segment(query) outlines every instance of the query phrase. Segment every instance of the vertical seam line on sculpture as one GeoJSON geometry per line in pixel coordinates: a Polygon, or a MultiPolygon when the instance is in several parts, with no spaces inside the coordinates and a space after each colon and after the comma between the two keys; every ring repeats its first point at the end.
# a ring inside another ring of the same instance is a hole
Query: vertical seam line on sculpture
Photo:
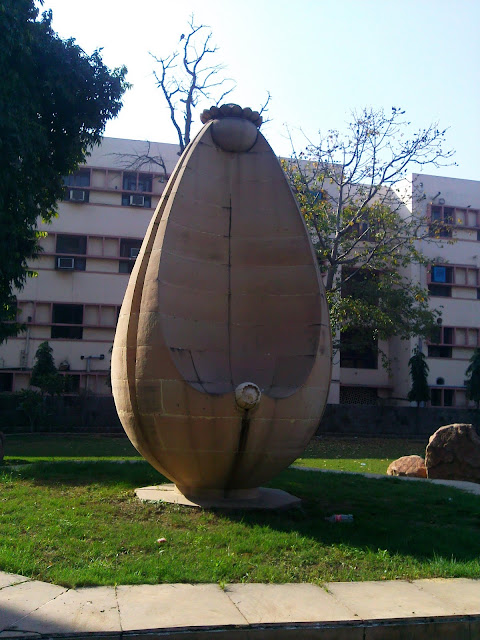
{"type": "Polygon", "coordinates": [[[188,352],[190,355],[193,369],[196,376],[199,384],[206,393],[208,393],[203,384],[196,367],[195,364],[192,352],[190,349],[188,352]]]}
{"type": "Polygon", "coordinates": [[[233,386],[232,360],[231,337],[231,300],[232,296],[231,287],[231,239],[232,217],[232,200],[230,192],[229,213],[228,244],[228,287],[227,302],[228,316],[227,320],[228,342],[228,359],[232,388],[233,386]]]}

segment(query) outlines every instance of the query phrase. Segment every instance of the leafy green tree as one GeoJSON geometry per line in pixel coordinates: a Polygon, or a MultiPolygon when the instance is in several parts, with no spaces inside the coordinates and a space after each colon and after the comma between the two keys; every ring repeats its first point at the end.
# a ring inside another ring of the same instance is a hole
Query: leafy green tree
{"type": "Polygon", "coordinates": [[[429,337],[435,329],[438,312],[429,308],[428,292],[408,277],[409,266],[417,263],[426,264],[426,259],[418,250],[418,239],[435,242],[442,234],[441,224],[427,222],[417,205],[426,197],[419,184],[410,185],[407,180],[407,172],[411,166],[441,165],[449,162],[453,152],[443,150],[445,131],[434,124],[409,136],[410,123],[406,121],[402,110],[394,108],[389,115],[382,110],[365,109],[359,113],[353,113],[345,135],[333,130],[322,136],[317,144],[310,144],[306,150],[283,164],[312,237],[325,284],[334,336],[340,332],[355,335],[359,347],[362,341],[386,340],[393,336],[405,339],[415,336],[429,337]]]}
{"type": "Polygon", "coordinates": [[[59,374],[54,362],[52,354],[53,350],[47,341],[40,343],[35,355],[35,360],[30,380],[30,385],[40,388],[42,395],[48,394],[51,395],[60,394],[63,390],[63,377],[59,374]]]}
{"type": "Polygon", "coordinates": [[[42,395],[41,393],[32,389],[24,389],[18,392],[19,401],[18,408],[25,413],[29,421],[31,431],[33,432],[44,412],[44,407],[42,395]]]}
{"type": "Polygon", "coordinates": [[[409,361],[409,369],[412,385],[407,397],[410,402],[417,402],[417,406],[419,406],[420,402],[427,402],[430,398],[430,394],[428,384],[428,377],[429,369],[424,353],[417,347],[413,350],[413,354],[409,361]]]}
{"type": "Polygon", "coordinates": [[[480,349],[476,348],[470,359],[470,363],[466,371],[466,393],[467,399],[474,401],[478,410],[480,406],[480,349]]]}
{"type": "Polygon", "coordinates": [[[73,172],[88,154],[88,149],[99,143],[107,121],[117,115],[122,105],[121,98],[128,85],[125,80],[126,67],[110,70],[103,64],[99,49],[89,56],[72,39],[61,40],[51,27],[52,13],[47,11],[40,17],[34,0],[3,0],[0,4],[0,74],[3,82],[0,97],[0,238],[0,342],[17,333],[21,327],[16,321],[16,306],[14,290],[23,288],[27,275],[34,275],[28,267],[28,261],[39,253],[37,218],[49,221],[55,214],[55,202],[62,197],[63,176],[73,172]]]}

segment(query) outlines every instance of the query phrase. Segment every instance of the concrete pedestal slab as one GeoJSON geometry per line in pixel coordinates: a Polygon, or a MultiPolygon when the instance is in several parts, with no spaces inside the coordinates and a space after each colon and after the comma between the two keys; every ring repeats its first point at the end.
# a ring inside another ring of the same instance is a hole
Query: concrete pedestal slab
{"type": "Polygon", "coordinates": [[[159,485],[146,487],[136,489],[135,493],[140,500],[150,502],[164,502],[199,508],[250,509],[282,509],[300,505],[301,499],[281,490],[265,488],[259,488],[254,497],[246,499],[214,497],[204,497],[196,496],[190,499],[181,493],[174,484],[163,484],[159,485]]]}

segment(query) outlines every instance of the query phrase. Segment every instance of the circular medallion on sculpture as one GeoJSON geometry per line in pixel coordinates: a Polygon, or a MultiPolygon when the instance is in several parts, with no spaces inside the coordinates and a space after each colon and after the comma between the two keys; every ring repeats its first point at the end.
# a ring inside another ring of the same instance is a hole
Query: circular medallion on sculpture
{"type": "Polygon", "coordinates": [[[316,429],[326,401],[330,379],[331,340],[327,306],[315,256],[305,224],[277,158],[258,128],[262,121],[258,113],[232,104],[203,112],[204,127],[183,153],[164,191],[146,235],[129,282],[119,319],[112,357],[112,387],[119,416],[132,443],[157,470],[175,483],[177,491],[168,490],[173,502],[186,495],[187,503],[208,504],[215,498],[226,506],[243,501],[253,506],[263,503],[257,488],[299,457],[316,429]]]}

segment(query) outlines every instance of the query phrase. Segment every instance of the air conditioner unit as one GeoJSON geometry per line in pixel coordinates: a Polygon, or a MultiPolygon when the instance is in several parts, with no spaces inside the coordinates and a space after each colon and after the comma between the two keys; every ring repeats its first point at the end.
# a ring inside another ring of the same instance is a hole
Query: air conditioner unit
{"type": "Polygon", "coordinates": [[[135,195],[130,195],[130,205],[137,206],[141,206],[143,207],[145,203],[145,197],[141,195],[135,195]]]}
{"type": "Polygon", "coordinates": [[[74,258],[68,257],[58,257],[57,260],[57,267],[58,269],[69,270],[73,270],[75,266],[75,262],[74,258]]]}
{"type": "Polygon", "coordinates": [[[136,259],[139,253],[140,248],[131,248],[130,251],[130,258],[135,259],[136,259]]]}
{"type": "Polygon", "coordinates": [[[85,200],[86,192],[83,190],[70,189],[70,199],[71,201],[80,202],[84,202],[85,200]]]}

